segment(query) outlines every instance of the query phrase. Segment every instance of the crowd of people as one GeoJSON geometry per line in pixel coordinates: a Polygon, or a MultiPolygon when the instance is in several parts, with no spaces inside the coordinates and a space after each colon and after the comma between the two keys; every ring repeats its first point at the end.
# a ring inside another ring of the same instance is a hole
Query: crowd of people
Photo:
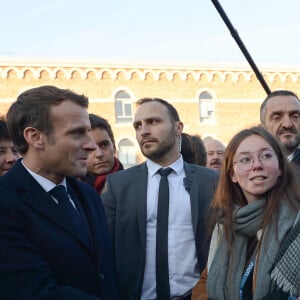
{"type": "Polygon", "coordinates": [[[176,108],[162,98],[142,98],[137,101],[133,124],[137,141],[145,161],[126,170],[118,158],[113,131],[107,120],[100,116],[88,113],[88,98],[72,91],[51,86],[41,86],[22,92],[10,107],[5,117],[0,117],[0,299],[15,300],[55,299],[102,300],[169,300],[235,300],[300,299],[300,190],[298,182],[300,171],[300,100],[294,92],[286,90],[272,91],[262,102],[260,110],[260,125],[238,131],[226,145],[210,136],[202,140],[199,134],[187,134],[176,108]]]}

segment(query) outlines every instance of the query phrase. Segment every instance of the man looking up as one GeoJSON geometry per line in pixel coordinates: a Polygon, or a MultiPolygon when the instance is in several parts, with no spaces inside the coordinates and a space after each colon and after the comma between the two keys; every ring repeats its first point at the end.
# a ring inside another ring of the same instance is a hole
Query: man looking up
{"type": "Polygon", "coordinates": [[[100,195],[105,183],[106,176],[111,173],[123,170],[123,166],[116,156],[115,158],[116,150],[115,142],[113,132],[109,123],[103,118],[94,114],[89,114],[89,118],[91,125],[91,134],[95,141],[96,149],[89,154],[87,162],[87,175],[81,179],[91,185],[96,189],[100,195]]]}
{"type": "Polygon", "coordinates": [[[160,300],[177,299],[187,300],[191,298],[191,292],[205,266],[207,257],[207,238],[205,230],[206,211],[213,196],[218,177],[217,172],[200,166],[184,162],[180,152],[180,144],[183,125],[175,108],[165,100],[154,98],[146,98],[138,101],[138,105],[133,124],[140,148],[147,161],[141,164],[107,176],[106,183],[102,196],[110,231],[113,241],[113,253],[116,263],[117,281],[120,299],[124,300],[137,299],[156,299],[160,300]]]}
{"type": "Polygon", "coordinates": [[[116,299],[116,295],[111,247],[104,211],[99,196],[94,189],[76,179],[86,174],[88,153],[95,150],[95,143],[90,133],[90,124],[87,111],[88,99],[69,90],[60,89],[53,86],[41,86],[23,92],[11,106],[7,114],[7,120],[10,136],[23,158],[17,161],[8,173],[0,178],[0,298],[13,300],[26,299],[31,300],[44,299],[63,300],[68,299],[85,300],[116,299]]]}
{"type": "Polygon", "coordinates": [[[300,143],[300,100],[296,94],[287,90],[278,90],[269,94],[262,103],[260,109],[260,117],[261,125],[274,136],[275,136],[285,150],[289,160],[300,167],[300,151],[297,151],[300,143]]]}

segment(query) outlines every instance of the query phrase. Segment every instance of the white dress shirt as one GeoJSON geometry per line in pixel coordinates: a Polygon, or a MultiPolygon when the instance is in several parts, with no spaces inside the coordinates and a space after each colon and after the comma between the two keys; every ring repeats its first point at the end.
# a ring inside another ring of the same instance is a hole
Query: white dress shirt
{"type": "Polygon", "coordinates": [[[299,148],[296,149],[296,150],[287,156],[287,159],[290,163],[292,161],[294,157],[296,152],[299,148]]]}
{"type": "MultiPolygon", "coordinates": [[[[24,167],[30,174],[38,183],[47,193],[51,190],[56,186],[56,184],[48,179],[32,171],[24,164],[23,159],[21,162],[24,167]]],[[[65,186],[66,190],[67,190],[66,182],[66,178],[64,178],[61,183],[58,184],[65,186]]],[[[75,209],[77,209],[74,203],[69,194],[68,195],[69,199],[75,209]]],[[[58,204],[58,201],[52,196],[51,196],[54,201],[58,204]]]]}
{"type": "Polygon", "coordinates": [[[287,156],[287,159],[290,163],[294,157],[294,153],[296,152],[294,152],[292,153],[287,156]]]}
{"type": "MultiPolygon", "coordinates": [[[[170,282],[170,289],[171,299],[185,294],[193,288],[200,276],[197,262],[195,242],[192,224],[190,197],[183,184],[183,179],[186,177],[183,166],[183,160],[181,156],[179,159],[170,166],[173,170],[168,177],[170,198],[169,203],[168,247],[169,278],[170,282]]],[[[156,299],[156,273],[155,269],[156,255],[156,233],[157,211],[158,194],[160,175],[156,172],[162,167],[157,164],[147,159],[148,175],[147,200],[147,219],[146,242],[146,259],[141,299],[145,300],[156,299]]]]}

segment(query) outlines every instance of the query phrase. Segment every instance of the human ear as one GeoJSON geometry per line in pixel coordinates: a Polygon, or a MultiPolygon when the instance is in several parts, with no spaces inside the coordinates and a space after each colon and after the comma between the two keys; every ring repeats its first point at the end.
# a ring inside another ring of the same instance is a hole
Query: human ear
{"type": "Polygon", "coordinates": [[[176,126],[175,130],[176,132],[176,136],[180,136],[183,130],[184,125],[183,124],[180,120],[179,122],[176,122],[176,126]]]}
{"type": "Polygon", "coordinates": [[[236,183],[237,182],[237,178],[235,173],[234,170],[231,169],[230,174],[231,179],[233,183],[236,183]]]}
{"type": "Polygon", "coordinates": [[[23,132],[24,137],[27,143],[33,147],[34,148],[38,149],[42,149],[44,146],[44,140],[41,132],[37,129],[33,127],[26,127],[23,132]]]}

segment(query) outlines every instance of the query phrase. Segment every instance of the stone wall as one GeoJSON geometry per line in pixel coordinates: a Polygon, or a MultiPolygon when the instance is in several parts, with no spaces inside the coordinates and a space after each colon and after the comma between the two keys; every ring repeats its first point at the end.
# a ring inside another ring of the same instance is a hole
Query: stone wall
{"type": "MultiPolygon", "coordinates": [[[[78,93],[82,93],[89,97],[90,101],[89,111],[102,116],[109,120],[115,134],[117,146],[122,139],[126,138],[132,141],[138,149],[132,124],[116,124],[115,107],[115,96],[118,91],[125,90],[130,96],[133,103],[141,97],[157,97],[162,98],[170,102],[176,107],[185,126],[185,131],[192,134],[198,134],[203,138],[207,136],[212,136],[223,141],[226,145],[234,133],[241,129],[259,123],[259,107],[266,94],[250,68],[235,67],[197,66],[148,66],[89,64],[50,62],[8,61],[4,62],[0,60],[0,114],[5,114],[10,105],[23,90],[41,85],[55,85],[62,88],[69,88],[78,93]],[[207,91],[212,95],[215,107],[214,118],[213,122],[200,122],[199,111],[199,96],[202,91],[207,91]]],[[[300,70],[274,69],[265,69],[262,73],[271,90],[280,89],[286,89],[291,90],[299,94],[300,70]]],[[[139,155],[138,161],[144,159],[139,155]]]]}

